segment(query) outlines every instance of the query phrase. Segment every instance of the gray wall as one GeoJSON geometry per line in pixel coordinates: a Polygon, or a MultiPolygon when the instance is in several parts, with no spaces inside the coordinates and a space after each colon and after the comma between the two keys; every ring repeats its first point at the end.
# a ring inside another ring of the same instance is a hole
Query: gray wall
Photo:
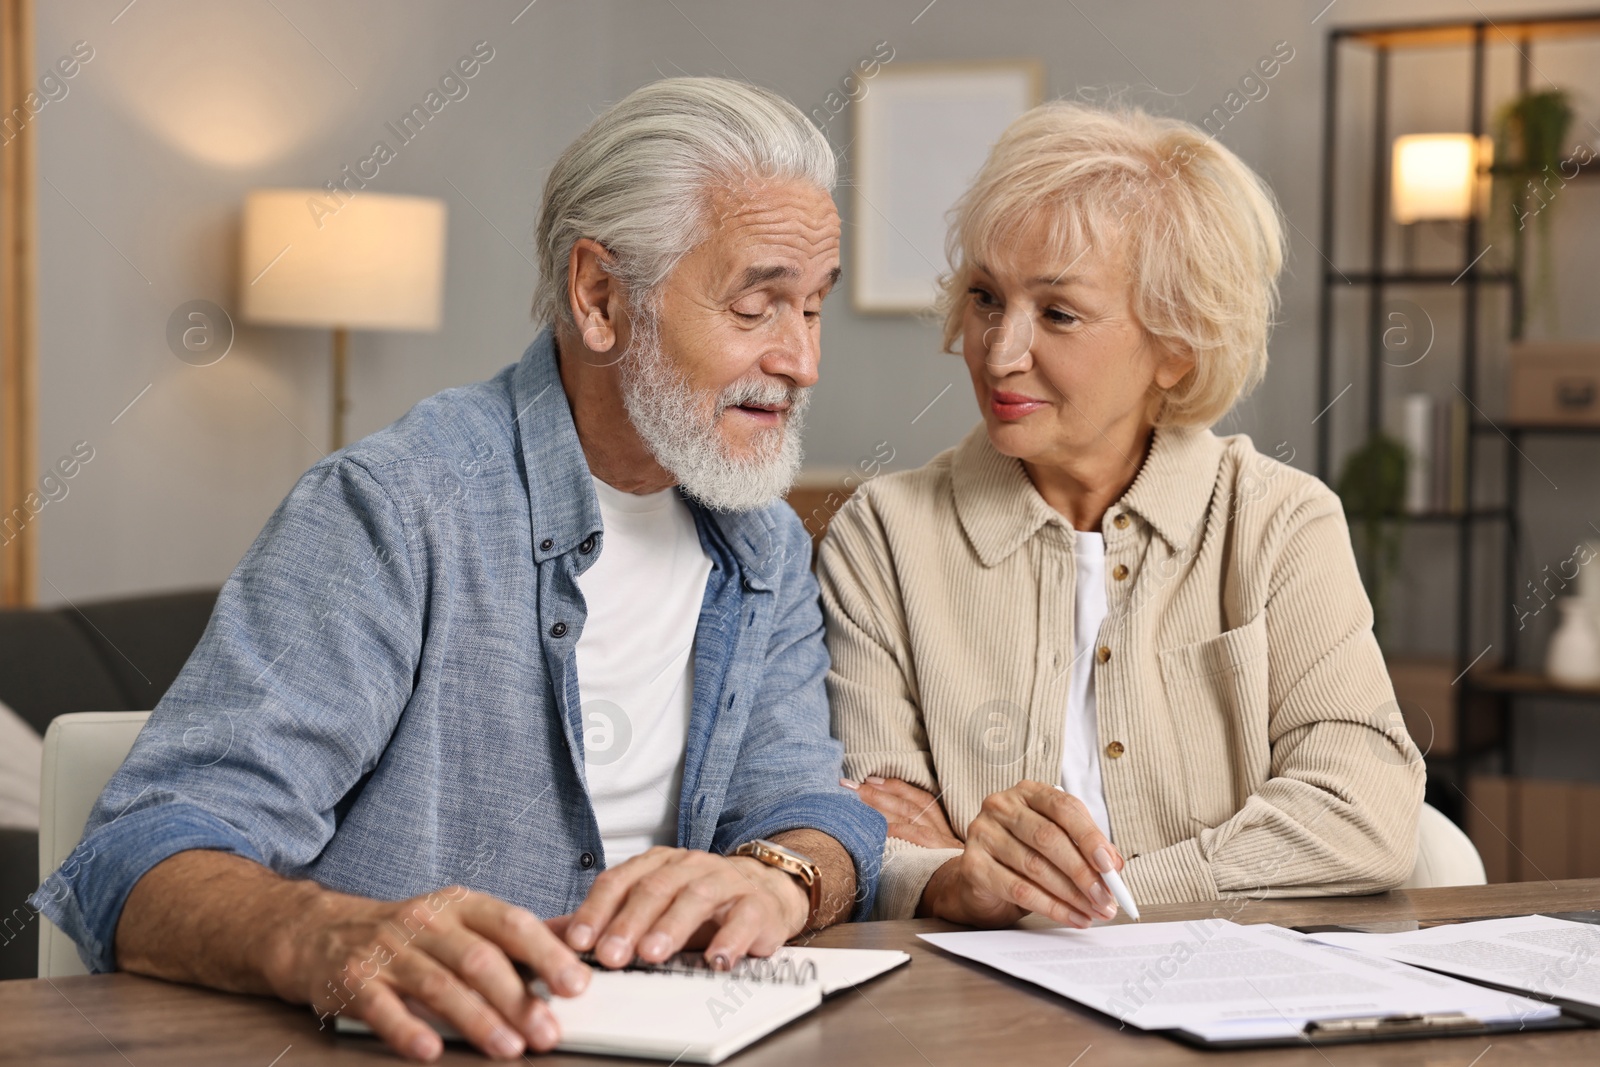
{"type": "MultiPolygon", "coordinates": [[[[1218,428],[1249,433],[1266,452],[1285,442],[1301,467],[1312,465],[1316,283],[1325,251],[1347,265],[1365,260],[1363,233],[1344,234],[1338,249],[1317,250],[1323,33],[1330,24],[1473,15],[1477,5],[1453,0],[1343,0],[1111,3],[1021,0],[814,0],[806,5],[715,0],[479,3],[143,0],[120,14],[121,0],[52,0],[38,5],[38,60],[41,70],[83,38],[96,55],[40,115],[41,463],[88,440],[96,456],[42,514],[41,595],[45,603],[221,582],[272,509],[326,443],[327,333],[239,325],[233,352],[212,367],[189,367],[165,343],[166,318],[182,302],[201,297],[234,308],[239,200],[252,186],[318,184],[368,152],[386,122],[410,107],[475,40],[490,41],[496,56],[374,183],[376,190],[442,196],[450,206],[445,328],[433,335],[358,333],[352,338],[352,436],[374,431],[435,390],[487,376],[517,357],[533,334],[526,309],[533,278],[530,238],[541,180],[554,155],[602,107],[648,79],[684,72],[738,75],[777,88],[810,112],[883,40],[895,49],[894,62],[1033,56],[1044,61],[1051,95],[1114,93],[1163,112],[1198,120],[1279,39],[1296,50],[1265,99],[1247,106],[1220,136],[1273,184],[1294,227],[1283,309],[1268,380],[1218,428]]],[[[808,463],[844,468],[887,439],[900,467],[917,465],[956,440],[977,418],[958,358],[939,353],[933,325],[910,318],[855,314],[842,293],[826,311],[824,371],[809,432],[808,463]],[[915,425],[911,421],[948,383],[954,386],[915,425]]],[[[1600,524],[1595,467],[1573,443],[1537,443],[1523,478],[1533,510],[1524,567],[1562,560],[1589,520],[1600,524]]],[[[1446,652],[1453,630],[1451,546],[1443,529],[1422,529],[1410,537],[1394,610],[1404,648],[1446,652]]],[[[1557,252],[1565,335],[1600,334],[1595,298],[1597,183],[1565,191],[1557,252]]],[[[1396,131],[1465,128],[1464,52],[1427,53],[1396,64],[1396,131]]],[[[1439,356],[1388,381],[1391,395],[1421,386],[1444,392],[1460,374],[1448,353],[1456,328],[1455,294],[1412,294],[1440,324],[1439,356]]],[[[1542,47],[1538,74],[1579,90],[1581,117],[1597,119],[1600,73],[1593,45],[1542,47]]],[[[1351,166],[1344,209],[1364,207],[1365,119],[1355,112],[1341,145],[1351,166]]],[[[1342,448],[1358,440],[1363,400],[1359,383],[1332,411],[1342,448]]],[[[1585,2],[1499,0],[1491,15],[1580,8],[1585,2]]],[[[849,165],[852,118],[847,107],[827,128],[849,165]]],[[[1497,91],[1511,88],[1513,53],[1500,49],[1493,70],[1497,91]]],[[[1447,262],[1442,236],[1425,234],[1419,254],[1447,262]]],[[[855,208],[847,186],[839,195],[849,245],[855,208]]],[[[1352,109],[1363,106],[1359,62],[1350,68],[1352,109]]],[[[1542,648],[1549,611],[1529,628],[1532,649],[1542,648]]],[[[1360,299],[1341,295],[1342,313],[1360,316],[1360,299]]],[[[1358,333],[1340,341],[1351,358],[1358,333]]],[[[1504,407],[1491,389],[1488,413],[1504,407]]]]}

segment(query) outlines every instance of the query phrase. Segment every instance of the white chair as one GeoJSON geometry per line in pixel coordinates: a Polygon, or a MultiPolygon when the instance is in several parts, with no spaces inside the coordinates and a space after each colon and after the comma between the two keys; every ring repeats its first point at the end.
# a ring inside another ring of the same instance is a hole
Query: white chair
{"type": "MultiPolygon", "coordinates": [[[[150,713],[143,711],[73,713],[60,715],[51,722],[44,737],[41,782],[39,853],[41,882],[64,861],[80,841],[91,809],[111,777],[122,764],[150,713]]],[[[75,944],[57,927],[41,914],[38,967],[39,977],[50,978],[88,973],[78,956],[75,944]]]]}
{"type": "Polygon", "coordinates": [[[1472,842],[1460,828],[1435,808],[1424,803],[1419,814],[1418,827],[1418,848],[1413,870],[1409,878],[1402,884],[1402,888],[1422,888],[1487,884],[1486,873],[1480,856],[1472,842]]]}

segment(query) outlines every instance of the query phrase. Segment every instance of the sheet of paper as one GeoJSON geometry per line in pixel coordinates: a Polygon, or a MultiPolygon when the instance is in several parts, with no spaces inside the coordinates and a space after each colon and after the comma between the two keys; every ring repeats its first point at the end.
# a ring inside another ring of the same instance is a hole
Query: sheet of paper
{"type": "Polygon", "coordinates": [[[1600,1005],[1600,926],[1537,915],[1445,925],[1415,932],[1385,934],[1332,932],[1309,935],[1315,940],[1457,975],[1593,1005],[1600,1005]]]}
{"type": "Polygon", "coordinates": [[[1486,1022],[1550,1017],[1558,1011],[1552,1006],[1362,954],[1330,949],[1296,932],[1265,924],[1241,926],[1222,919],[1177,923],[1150,923],[1077,929],[982,931],[919,935],[937,947],[996,968],[1145,1029],[1185,1029],[1202,1033],[1218,1024],[1229,1024],[1238,1037],[1255,1030],[1296,1034],[1311,1019],[1462,1012],[1486,1022]]]}

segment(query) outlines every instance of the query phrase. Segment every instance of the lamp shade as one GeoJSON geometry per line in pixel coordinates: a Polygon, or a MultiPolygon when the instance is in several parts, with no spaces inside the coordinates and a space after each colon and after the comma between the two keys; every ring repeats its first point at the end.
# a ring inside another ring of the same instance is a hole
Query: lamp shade
{"type": "Polygon", "coordinates": [[[1487,169],[1492,153],[1492,141],[1485,136],[1476,143],[1470,134],[1420,134],[1397,137],[1394,143],[1392,158],[1392,204],[1395,221],[1402,224],[1431,219],[1464,219],[1483,207],[1487,191],[1487,169]]]}
{"type": "Polygon", "coordinates": [[[446,208],[441,199],[362,192],[341,201],[322,189],[268,189],[251,191],[245,201],[241,242],[240,304],[244,320],[264,324],[420,331],[436,330],[441,322],[446,208]]]}

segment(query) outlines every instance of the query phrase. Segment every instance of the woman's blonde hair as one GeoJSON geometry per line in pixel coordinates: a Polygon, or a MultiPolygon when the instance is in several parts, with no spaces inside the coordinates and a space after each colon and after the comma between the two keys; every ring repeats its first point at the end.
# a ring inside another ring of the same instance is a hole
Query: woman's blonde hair
{"type": "Polygon", "coordinates": [[[973,261],[994,264],[1019,233],[1041,226],[1064,266],[1091,248],[1120,250],[1132,284],[1132,308],[1145,332],[1173,352],[1193,354],[1196,367],[1163,395],[1155,420],[1162,425],[1210,426],[1263,378],[1285,244],[1278,206],[1268,186],[1233,153],[1192,124],[1130,108],[1115,109],[1056,100],[1033,109],[1008,126],[973,183],[953,209],[946,251],[953,271],[940,281],[945,350],[950,351],[960,334],[973,261]]]}

